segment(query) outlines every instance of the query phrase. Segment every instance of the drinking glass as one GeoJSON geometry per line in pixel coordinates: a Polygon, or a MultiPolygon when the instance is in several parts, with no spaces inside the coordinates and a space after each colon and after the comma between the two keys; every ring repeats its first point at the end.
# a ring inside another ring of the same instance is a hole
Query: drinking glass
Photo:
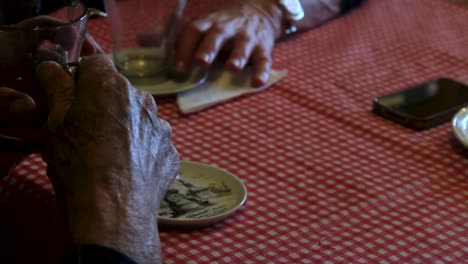
{"type": "Polygon", "coordinates": [[[146,83],[150,83],[154,84],[163,82],[170,78],[169,74],[174,52],[174,44],[179,23],[187,0],[106,0],[105,4],[108,15],[111,30],[112,44],[112,56],[117,69],[130,80],[133,84],[146,83]]]}
{"type": "Polygon", "coordinates": [[[11,148],[15,150],[23,145],[35,144],[41,142],[42,129],[47,117],[47,107],[45,91],[43,91],[38,83],[35,70],[38,64],[44,61],[56,61],[72,74],[71,66],[76,64],[79,60],[81,47],[85,37],[88,14],[85,6],[80,1],[70,1],[67,5],[46,16],[40,16],[27,19],[15,24],[0,26],[0,87],[7,87],[29,95],[34,101],[36,105],[36,110],[30,118],[28,123],[12,121],[0,124],[0,149],[11,148]]]}

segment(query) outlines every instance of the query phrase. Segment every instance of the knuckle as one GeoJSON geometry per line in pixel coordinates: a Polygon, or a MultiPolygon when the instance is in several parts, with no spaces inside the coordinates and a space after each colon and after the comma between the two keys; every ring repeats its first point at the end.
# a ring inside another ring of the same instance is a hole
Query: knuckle
{"type": "Polygon", "coordinates": [[[270,65],[272,61],[270,56],[266,55],[268,54],[261,53],[256,56],[256,60],[258,63],[262,63],[266,65],[270,65]]]}
{"type": "Polygon", "coordinates": [[[254,38],[249,32],[243,31],[239,31],[241,32],[238,32],[236,37],[238,41],[246,42],[248,43],[253,42],[254,38]]]}
{"type": "Polygon", "coordinates": [[[145,107],[147,107],[149,111],[151,111],[155,113],[157,113],[157,106],[156,102],[151,94],[150,94],[146,92],[145,93],[144,97],[145,107]]]}
{"type": "Polygon", "coordinates": [[[224,24],[219,22],[214,22],[210,29],[210,32],[213,34],[221,34],[225,32],[226,30],[226,28],[224,24]]]}
{"type": "Polygon", "coordinates": [[[186,31],[198,33],[203,33],[205,31],[205,27],[203,26],[204,22],[199,20],[194,20],[196,21],[192,21],[188,22],[187,26],[186,27],[186,31]]]}
{"type": "Polygon", "coordinates": [[[160,122],[162,129],[161,129],[163,136],[164,137],[171,138],[172,134],[172,128],[170,124],[165,120],[160,118],[160,122]]]}
{"type": "Polygon", "coordinates": [[[264,46],[260,46],[256,48],[255,52],[255,56],[257,60],[265,61],[267,62],[271,62],[271,49],[268,48],[264,46]]]}

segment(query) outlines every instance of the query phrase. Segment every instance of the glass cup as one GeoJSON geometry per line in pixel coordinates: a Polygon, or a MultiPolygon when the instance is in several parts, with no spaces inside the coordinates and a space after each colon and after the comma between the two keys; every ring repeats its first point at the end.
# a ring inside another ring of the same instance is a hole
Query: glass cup
{"type": "Polygon", "coordinates": [[[6,87],[29,95],[34,101],[36,105],[36,111],[30,116],[25,119],[29,121],[8,120],[8,122],[0,123],[0,150],[7,148],[17,149],[24,145],[40,143],[44,124],[47,117],[47,105],[45,91],[41,89],[36,76],[36,66],[43,61],[56,61],[71,73],[71,66],[78,62],[82,45],[85,37],[88,16],[86,7],[78,1],[70,1],[68,5],[55,11],[47,16],[40,16],[27,19],[15,24],[0,26],[0,87],[6,87]]]}
{"type": "Polygon", "coordinates": [[[106,0],[105,4],[108,15],[111,30],[112,42],[112,57],[117,69],[131,81],[135,85],[148,83],[155,84],[167,81],[170,77],[170,68],[174,54],[174,44],[178,28],[182,15],[186,0],[106,0]]]}

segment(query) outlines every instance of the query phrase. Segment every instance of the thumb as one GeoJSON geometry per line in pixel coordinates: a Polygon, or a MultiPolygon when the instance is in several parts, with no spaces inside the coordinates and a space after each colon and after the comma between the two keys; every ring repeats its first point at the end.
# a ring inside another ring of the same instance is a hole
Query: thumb
{"type": "Polygon", "coordinates": [[[48,124],[49,131],[54,131],[63,121],[74,99],[75,89],[75,84],[73,79],[58,63],[51,61],[45,61],[47,62],[40,63],[36,71],[40,84],[45,91],[47,96],[47,101],[49,109],[48,124]]]}

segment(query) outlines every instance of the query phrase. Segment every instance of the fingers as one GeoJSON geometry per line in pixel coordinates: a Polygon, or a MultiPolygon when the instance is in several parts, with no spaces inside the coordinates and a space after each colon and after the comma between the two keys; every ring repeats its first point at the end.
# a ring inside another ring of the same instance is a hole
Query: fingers
{"type": "Polygon", "coordinates": [[[64,64],[68,62],[68,55],[66,51],[60,50],[53,50],[45,48],[38,48],[36,52],[35,53],[35,59],[38,63],[45,61],[54,61],[60,64],[64,64]]]}
{"type": "Polygon", "coordinates": [[[252,55],[252,66],[253,64],[252,80],[251,82],[253,87],[259,87],[264,86],[267,82],[270,74],[271,68],[271,48],[263,46],[258,46],[254,51],[252,55]]]}
{"type": "Polygon", "coordinates": [[[229,58],[226,62],[226,67],[233,72],[238,72],[242,70],[250,60],[253,70],[251,84],[254,87],[260,87],[265,85],[269,78],[272,62],[272,52],[274,44],[273,40],[269,39],[269,37],[259,39],[252,37],[254,35],[245,31],[236,35],[233,51],[231,53],[229,58]]]}
{"type": "Polygon", "coordinates": [[[196,61],[200,64],[204,66],[208,66],[212,63],[224,44],[233,36],[234,32],[230,27],[223,24],[219,24],[215,23],[208,31],[201,42],[196,52],[195,57],[196,61]]]}
{"type": "Polygon", "coordinates": [[[238,72],[242,70],[248,62],[254,48],[256,44],[254,40],[249,33],[245,32],[239,33],[236,37],[233,50],[232,51],[229,58],[226,63],[226,67],[230,70],[234,72],[238,72]]]}
{"type": "Polygon", "coordinates": [[[92,41],[86,37],[82,45],[81,51],[80,55],[83,56],[89,56],[94,54],[98,51],[96,47],[94,45],[92,41]]]}
{"type": "Polygon", "coordinates": [[[177,73],[185,74],[188,71],[193,58],[195,52],[198,48],[200,42],[205,33],[211,26],[211,22],[203,20],[188,22],[186,22],[181,30],[177,39],[176,46],[176,53],[174,69],[177,73]]]}
{"type": "Polygon", "coordinates": [[[178,37],[178,44],[176,50],[176,72],[182,72],[186,73],[189,69],[188,67],[192,60],[205,67],[211,65],[215,60],[219,60],[221,52],[228,49],[229,55],[225,63],[227,69],[234,72],[239,72],[250,62],[253,68],[252,79],[252,86],[259,87],[267,83],[271,69],[271,54],[275,40],[275,33],[268,18],[250,5],[235,5],[225,10],[216,11],[200,19],[185,23],[185,26],[178,37]]]}
{"type": "Polygon", "coordinates": [[[55,62],[48,61],[40,64],[37,69],[37,73],[39,81],[42,87],[46,91],[47,97],[47,101],[49,109],[48,124],[49,130],[53,131],[63,122],[64,118],[70,107],[74,99],[75,90],[75,86],[73,78],[61,66],[55,62]]]}
{"type": "Polygon", "coordinates": [[[14,122],[28,121],[33,117],[36,110],[36,105],[33,99],[29,96],[25,94],[6,87],[0,87],[0,122],[14,122]]]}
{"type": "Polygon", "coordinates": [[[206,67],[210,65],[214,62],[215,58],[219,57],[220,51],[226,47],[228,43],[234,42],[233,48],[229,47],[231,54],[227,63],[228,67],[234,71],[239,71],[245,66],[256,44],[251,32],[252,28],[240,29],[236,28],[238,24],[227,24],[214,22],[210,20],[196,20],[188,23],[178,38],[179,42],[176,51],[176,63],[175,68],[176,72],[183,73],[189,70],[189,66],[192,60],[195,60],[198,64],[206,67]]]}
{"type": "MultiPolygon", "coordinates": [[[[83,57],[80,62],[80,76],[87,76],[90,74],[98,75],[107,72],[113,72],[117,73],[117,71],[112,61],[109,57],[104,54],[96,54],[92,56],[83,57]]],[[[94,76],[95,78],[102,79],[100,76],[94,76]]]]}
{"type": "Polygon", "coordinates": [[[92,116],[96,114],[101,114],[106,113],[110,115],[120,116],[124,109],[128,110],[129,98],[131,99],[135,90],[124,76],[117,71],[112,61],[106,55],[94,55],[82,58],[80,65],[79,79],[77,85],[74,106],[71,112],[82,117],[86,115],[92,116]]]}
{"type": "Polygon", "coordinates": [[[116,69],[110,58],[103,54],[97,54],[92,56],[82,58],[80,64],[80,70],[79,75],[80,77],[78,85],[79,88],[76,93],[77,97],[84,98],[98,94],[104,94],[106,89],[118,89],[122,86],[116,85],[126,81],[123,77],[116,69]]]}

